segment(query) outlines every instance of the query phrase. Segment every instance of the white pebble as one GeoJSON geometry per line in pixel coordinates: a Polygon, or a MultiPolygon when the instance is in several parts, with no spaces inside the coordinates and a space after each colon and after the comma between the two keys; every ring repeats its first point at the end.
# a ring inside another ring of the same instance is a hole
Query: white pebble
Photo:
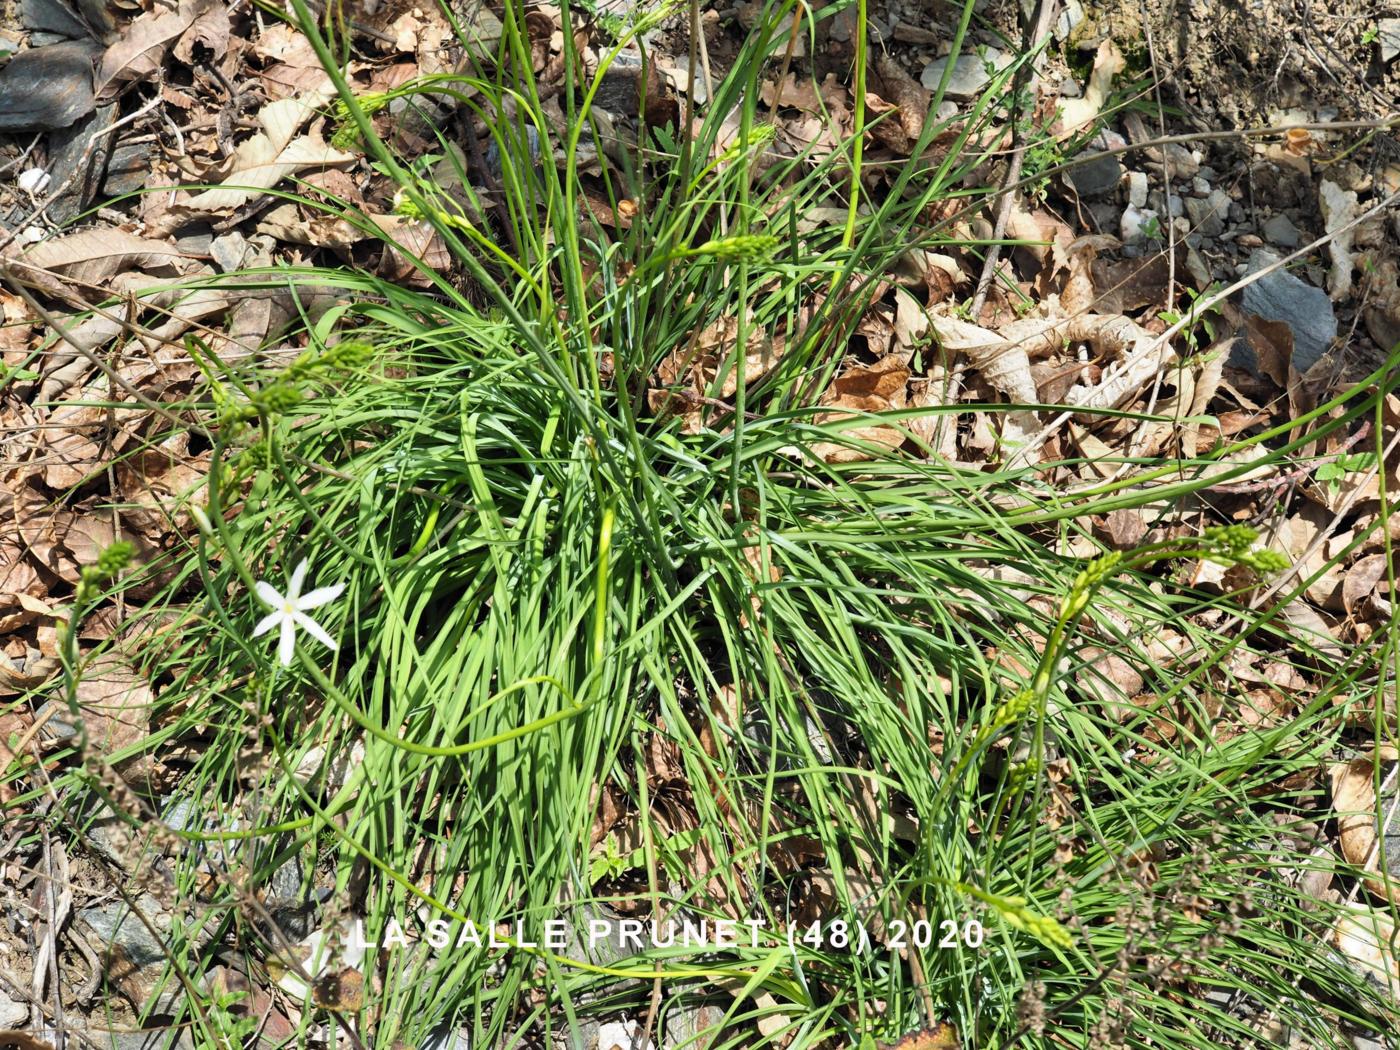
{"type": "Polygon", "coordinates": [[[1146,206],[1149,187],[1149,180],[1145,172],[1129,172],[1128,179],[1128,189],[1129,201],[1132,207],[1140,209],[1146,206]]]}
{"type": "Polygon", "coordinates": [[[42,192],[50,182],[50,175],[41,168],[31,168],[21,173],[18,177],[17,182],[20,189],[27,193],[34,194],[42,192]]]}

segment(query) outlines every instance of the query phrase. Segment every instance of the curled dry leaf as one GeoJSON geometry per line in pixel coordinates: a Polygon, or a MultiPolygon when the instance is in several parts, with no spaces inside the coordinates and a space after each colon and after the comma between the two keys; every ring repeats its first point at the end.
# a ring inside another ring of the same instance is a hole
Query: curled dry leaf
{"type": "Polygon", "coordinates": [[[1060,117],[1052,129],[1056,138],[1063,141],[1087,126],[1098,116],[1109,96],[1113,80],[1126,66],[1124,58],[1112,40],[1108,39],[1101,44],[1096,54],[1089,81],[1080,98],[1062,100],[1060,104],[1060,117]]]}
{"type": "MultiPolygon", "coordinates": [[[[939,342],[946,350],[965,353],[986,382],[1003,395],[1014,405],[1028,405],[1037,403],[1037,389],[1030,370],[1030,362],[1025,344],[956,318],[945,316],[931,316],[930,321],[939,342]]],[[[1039,426],[1035,413],[1030,410],[1008,412],[1002,416],[1002,442],[1013,449],[1023,445],[1039,426]]]]}
{"type": "MultiPolygon", "coordinates": [[[[909,371],[899,360],[897,355],[890,355],[871,367],[851,367],[835,380],[822,403],[838,410],[818,414],[817,423],[830,423],[855,418],[861,414],[903,409],[907,406],[909,371]]],[[[903,444],[906,438],[904,431],[893,426],[872,421],[867,425],[842,429],[842,434],[848,441],[878,445],[893,449],[903,444]]],[[[874,458],[871,451],[843,443],[821,441],[814,444],[812,453],[827,463],[855,462],[874,458]]]]}
{"type": "Polygon", "coordinates": [[[292,138],[330,97],[327,91],[310,91],[294,98],[281,99],[263,106],[257,118],[262,130],[238,146],[234,155],[232,168],[220,187],[197,194],[184,203],[190,211],[223,211],[238,207],[258,195],[258,191],[271,188],[287,176],[308,168],[321,168],[353,163],[357,155],[336,149],[322,140],[318,134],[292,138]]]}
{"type": "Polygon", "coordinates": [[[1386,912],[1359,902],[1347,904],[1345,912],[1338,916],[1332,931],[1332,942],[1351,965],[1369,981],[1385,991],[1394,1000],[1400,1000],[1400,961],[1396,954],[1397,928],[1386,912]]]}
{"type": "MultiPolygon", "coordinates": [[[[1400,884],[1389,891],[1380,871],[1379,817],[1375,787],[1378,760],[1380,764],[1380,778],[1383,784],[1398,753],[1393,747],[1384,747],[1361,757],[1334,765],[1330,771],[1333,810],[1337,818],[1340,850],[1346,860],[1368,874],[1364,881],[1367,888],[1382,899],[1400,899],[1400,884]]],[[[1400,864],[1400,850],[1392,846],[1385,850],[1388,863],[1394,868],[1400,864]]],[[[1400,870],[1391,870],[1390,879],[1394,885],[1400,870]]],[[[1388,841],[1394,836],[1387,834],[1388,841]]]]}
{"type": "Polygon", "coordinates": [[[193,66],[197,61],[196,47],[208,52],[208,57],[216,62],[224,56],[230,42],[231,28],[228,6],[223,3],[210,6],[199,15],[180,36],[173,49],[174,56],[182,63],[193,66]]]}
{"type": "Polygon", "coordinates": [[[38,243],[25,250],[22,256],[23,262],[63,275],[79,285],[98,286],[117,273],[134,269],[161,276],[174,276],[191,272],[196,262],[172,243],[139,237],[116,228],[93,228],[56,239],[38,243]]]}
{"type": "Polygon", "coordinates": [[[432,277],[420,268],[418,261],[430,271],[445,272],[451,269],[452,257],[444,241],[430,223],[394,214],[368,216],[386,235],[387,245],[379,263],[378,272],[389,279],[415,287],[432,287],[432,277]]]}
{"type": "Polygon", "coordinates": [[[1359,212],[1357,192],[1343,190],[1336,184],[1324,179],[1319,186],[1319,200],[1326,232],[1331,238],[1328,245],[1331,268],[1328,279],[1328,294],[1333,301],[1339,301],[1349,296],[1352,286],[1352,273],[1355,263],[1352,251],[1356,229],[1342,229],[1355,220],[1359,212]]]}
{"type": "Polygon", "coordinates": [[[1348,614],[1354,617],[1359,617],[1364,613],[1378,587],[1387,576],[1387,568],[1388,560],[1385,554],[1378,553],[1366,556],[1358,560],[1347,572],[1344,578],[1341,590],[1343,607],[1348,614]]]}
{"type": "Polygon", "coordinates": [[[139,16],[128,26],[120,38],[106,50],[99,65],[96,80],[96,94],[99,102],[106,102],[116,97],[127,84],[152,77],[159,69],[165,54],[174,40],[182,35],[197,18],[214,6],[214,0],[182,0],[175,11],[158,7],[139,16]]]}

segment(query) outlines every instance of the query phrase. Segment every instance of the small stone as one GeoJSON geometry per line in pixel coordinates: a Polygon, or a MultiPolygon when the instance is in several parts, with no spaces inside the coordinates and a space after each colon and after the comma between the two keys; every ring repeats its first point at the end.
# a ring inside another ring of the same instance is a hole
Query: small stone
{"type": "Polygon", "coordinates": [[[1160,235],[1159,218],[1155,211],[1148,209],[1141,209],[1131,205],[1123,212],[1120,222],[1120,238],[1127,244],[1147,239],[1150,235],[1160,235]]]}
{"type": "MultiPolygon", "coordinates": [[[[614,1046],[630,1048],[637,1045],[637,1041],[640,1036],[639,1024],[635,1019],[622,1022],[607,1022],[600,1027],[597,1038],[598,1050],[611,1050],[614,1046]]],[[[655,1043],[648,1039],[642,1050],[655,1050],[655,1043]]]]}
{"type": "Polygon", "coordinates": [[[1198,175],[1192,179],[1192,194],[1198,197],[1205,197],[1209,195],[1212,188],[1209,182],[1198,175]]]}
{"type": "Polygon", "coordinates": [[[94,110],[93,77],[93,57],[97,48],[89,42],[72,41],[32,49],[16,54],[0,72],[0,134],[67,127],[94,110]]]}
{"type": "MultiPolygon", "coordinates": [[[[1011,57],[996,48],[981,48],[978,53],[961,52],[957,58],[945,93],[949,98],[965,100],[975,97],[991,80],[995,74],[1003,70],[1011,61],[1011,57]]],[[[948,61],[946,57],[930,62],[922,72],[920,80],[922,85],[930,91],[936,91],[947,67],[948,61]]]]}
{"type": "Polygon", "coordinates": [[[1063,99],[1074,99],[1082,97],[1082,90],[1078,82],[1072,76],[1068,76],[1058,84],[1058,91],[1059,97],[1063,99]]]}
{"type": "Polygon", "coordinates": [[[1226,218],[1229,212],[1230,202],[1228,194],[1216,189],[1205,199],[1192,197],[1186,200],[1186,211],[1196,232],[1203,237],[1217,237],[1224,232],[1226,218]]]}
{"type": "Polygon", "coordinates": [[[1190,179],[1196,176],[1200,170],[1200,162],[1194,154],[1177,143],[1169,143],[1162,147],[1165,157],[1165,161],[1173,179],[1190,179]]]}
{"type": "Polygon", "coordinates": [[[1149,181],[1146,173],[1135,171],[1128,174],[1128,191],[1129,203],[1134,207],[1141,209],[1146,205],[1149,187],[1149,181]]]}
{"type": "Polygon", "coordinates": [[[1091,144],[1094,148],[1109,151],[1124,149],[1129,144],[1124,136],[1110,128],[1104,128],[1091,144]]]}
{"type": "Polygon", "coordinates": [[[1085,19],[1085,12],[1080,0],[1066,0],[1064,7],[1057,20],[1053,31],[1056,40],[1065,40],[1073,30],[1079,26],[1085,19]]]}
{"type": "Polygon", "coordinates": [[[1264,243],[1263,239],[1256,235],[1251,233],[1240,234],[1236,241],[1240,247],[1248,249],[1254,249],[1262,247],[1264,243]]]}
{"type": "Polygon", "coordinates": [[[1065,173],[1067,179],[1081,198],[1092,198],[1106,195],[1116,189],[1124,172],[1116,155],[1106,154],[1090,154],[1088,159],[1077,163],[1065,173]]]}
{"type": "Polygon", "coordinates": [[[1168,214],[1175,219],[1183,216],[1185,212],[1185,205],[1183,200],[1179,195],[1173,194],[1168,199],[1168,214]]]}
{"type": "Polygon", "coordinates": [[[1297,247],[1300,242],[1300,234],[1296,227],[1286,214],[1280,213],[1274,216],[1265,223],[1262,230],[1263,236],[1270,243],[1279,247],[1292,249],[1297,247]]]}
{"type": "Polygon", "coordinates": [[[49,174],[41,168],[32,168],[24,171],[17,177],[17,185],[24,193],[35,194],[42,192],[47,186],[51,180],[49,174]]]}
{"type": "Polygon", "coordinates": [[[27,1026],[29,1018],[29,1010],[27,1004],[12,999],[0,988],[0,1028],[9,1029],[17,1029],[27,1026]]]}
{"type": "MultiPolygon", "coordinates": [[[[1242,306],[1245,312],[1269,320],[1282,321],[1288,325],[1294,336],[1293,364],[1301,374],[1321,358],[1337,335],[1338,326],[1331,301],[1326,292],[1283,270],[1277,270],[1244,287],[1242,306]]],[[[1279,256],[1260,248],[1251,254],[1245,273],[1254,273],[1278,261],[1279,256]]],[[[1257,360],[1245,341],[1237,341],[1231,358],[1257,374],[1257,360]]]]}
{"type": "Polygon", "coordinates": [[[420,1050],[471,1050],[471,1043],[467,1033],[463,1030],[447,1026],[443,1026],[432,1030],[421,1044],[420,1050]]]}
{"type": "Polygon", "coordinates": [[[1389,63],[1400,55],[1400,18],[1389,18],[1379,20],[1377,30],[1382,62],[1389,63]]]}
{"type": "Polygon", "coordinates": [[[73,15],[66,5],[56,0],[21,0],[21,22],[24,27],[30,30],[57,34],[62,37],[72,39],[80,39],[89,35],[87,29],[80,20],[73,15]]]}
{"type": "Polygon", "coordinates": [[[1203,179],[1209,184],[1214,184],[1218,179],[1218,172],[1212,167],[1208,165],[1201,165],[1197,173],[1199,177],[1203,179]]]}
{"type": "MultiPolygon", "coordinates": [[[[925,46],[937,43],[941,38],[937,33],[914,23],[901,21],[892,28],[891,35],[893,40],[918,46],[925,46]]],[[[833,37],[835,30],[835,25],[833,24],[833,37]]]]}

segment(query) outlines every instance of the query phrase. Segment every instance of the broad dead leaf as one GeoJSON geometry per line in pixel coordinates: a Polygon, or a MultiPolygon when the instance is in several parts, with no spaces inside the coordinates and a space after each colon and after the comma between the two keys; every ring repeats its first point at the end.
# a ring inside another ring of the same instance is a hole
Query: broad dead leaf
{"type": "Polygon", "coordinates": [[[116,653],[108,652],[101,655],[84,669],[78,685],[77,697],[86,725],[89,742],[100,754],[109,755],[142,741],[149,735],[149,724],[154,695],[145,679],[138,674],[116,653]]]}
{"type": "MultiPolygon", "coordinates": [[[[817,423],[828,423],[855,418],[858,414],[890,411],[907,407],[909,371],[898,359],[898,355],[890,355],[871,367],[851,367],[835,380],[822,403],[838,410],[819,413],[817,423]]],[[[843,436],[850,441],[874,444],[888,448],[898,448],[906,439],[905,432],[890,425],[872,421],[866,425],[843,429],[843,436]]],[[[872,458],[872,451],[837,442],[817,442],[812,449],[813,454],[828,463],[855,462],[872,458]]]]}
{"type": "Polygon", "coordinates": [[[175,11],[159,7],[137,17],[105,52],[99,65],[96,78],[96,95],[99,102],[111,101],[128,83],[153,77],[159,69],[165,54],[175,40],[188,29],[194,21],[214,6],[214,0],[181,0],[175,11]]]}

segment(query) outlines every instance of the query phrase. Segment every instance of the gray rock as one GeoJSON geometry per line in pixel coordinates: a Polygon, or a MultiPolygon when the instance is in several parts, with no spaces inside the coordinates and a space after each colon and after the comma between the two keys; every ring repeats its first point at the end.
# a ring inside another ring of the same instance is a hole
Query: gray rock
{"type": "Polygon", "coordinates": [[[70,39],[81,39],[89,35],[87,28],[68,5],[59,0],[21,0],[21,22],[25,28],[35,31],[51,32],[70,39]]]}
{"type": "Polygon", "coordinates": [[[1388,64],[1400,55],[1400,18],[1388,18],[1379,20],[1377,29],[1382,61],[1388,64]]]}
{"type": "MultiPolygon", "coordinates": [[[[1162,147],[1165,156],[1165,161],[1173,180],[1190,179],[1194,177],[1199,173],[1201,166],[1199,162],[1191,151],[1176,143],[1169,143],[1162,147]]],[[[1160,162],[1157,167],[1161,168],[1160,162]]]]}
{"type": "Polygon", "coordinates": [[[114,1050],[192,1050],[193,1042],[188,1027],[175,1028],[162,1027],[148,1030],[131,1032],[107,1031],[94,1028],[85,1033],[85,1042],[90,1040],[100,1048],[114,1050]]]}
{"type": "MultiPolygon", "coordinates": [[[[980,53],[963,51],[957,58],[945,95],[951,99],[968,100],[978,95],[991,79],[1011,62],[1010,56],[995,48],[983,48],[980,53]]],[[[946,56],[930,63],[923,69],[920,80],[923,86],[930,91],[936,91],[948,64],[946,56]]]]}
{"type": "Polygon", "coordinates": [[[1116,156],[1107,154],[1089,154],[1088,158],[1079,163],[1065,173],[1067,179],[1080,197],[1085,198],[1104,196],[1116,189],[1123,175],[1123,168],[1116,156]]]}
{"type": "Polygon", "coordinates": [[[1268,242],[1279,247],[1292,249],[1297,247],[1300,242],[1300,233],[1287,215],[1280,213],[1267,220],[1262,229],[1262,234],[1268,242]]]}
{"type": "Polygon", "coordinates": [[[420,1050],[471,1050],[471,1043],[465,1031],[448,1026],[444,1026],[435,1029],[429,1033],[421,1045],[420,1050]]]}
{"type": "Polygon", "coordinates": [[[1128,174],[1128,198],[1131,205],[1139,209],[1145,207],[1148,195],[1149,185],[1148,176],[1143,172],[1134,171],[1128,174]]]}
{"type": "Polygon", "coordinates": [[[0,1028],[9,1029],[17,1029],[27,1026],[29,1019],[29,1007],[24,1003],[12,999],[0,988],[0,1028]]]}
{"type": "MultiPolygon", "coordinates": [[[[161,941],[156,939],[137,915],[123,902],[119,901],[79,911],[78,917],[86,923],[103,944],[120,950],[127,960],[139,967],[164,964],[167,952],[161,941]]],[[[148,893],[137,900],[137,905],[158,930],[169,930],[171,917],[162,913],[160,903],[148,893]]]]}
{"type": "Polygon", "coordinates": [[[1224,232],[1225,222],[1229,212],[1230,200],[1227,194],[1221,190],[1213,190],[1207,198],[1187,198],[1185,202],[1187,214],[1196,232],[1203,237],[1217,237],[1224,232]]]}
{"type": "Polygon", "coordinates": [[[1207,197],[1211,192],[1212,188],[1209,181],[1198,175],[1192,179],[1192,194],[1198,197],[1207,197]]]}
{"type": "Polygon", "coordinates": [[[92,111],[95,105],[93,90],[93,57],[99,48],[89,41],[72,41],[28,50],[16,55],[0,72],[0,134],[68,127],[92,111]]]}
{"type": "MultiPolygon", "coordinates": [[[[1337,335],[1338,326],[1330,298],[1324,291],[1283,270],[1278,270],[1248,285],[1243,292],[1243,310],[1263,318],[1287,323],[1294,337],[1293,365],[1302,374],[1321,358],[1337,335]]],[[[1257,374],[1257,362],[1252,348],[1244,340],[1236,340],[1231,360],[1257,374]]],[[[1278,261],[1279,256],[1260,248],[1251,254],[1245,272],[1254,273],[1278,261]]]]}
{"type": "Polygon", "coordinates": [[[1080,0],[1066,0],[1063,9],[1055,23],[1054,35],[1057,40],[1064,40],[1085,19],[1085,12],[1080,0]]]}
{"type": "Polygon", "coordinates": [[[149,144],[119,144],[114,150],[107,166],[103,190],[108,197],[115,197],[134,192],[145,186],[151,177],[151,157],[149,144]]]}
{"type": "Polygon", "coordinates": [[[1156,212],[1149,209],[1140,209],[1130,205],[1123,213],[1120,223],[1120,237],[1126,243],[1134,243],[1148,238],[1150,234],[1156,233],[1160,236],[1160,221],[1156,212]]]}

